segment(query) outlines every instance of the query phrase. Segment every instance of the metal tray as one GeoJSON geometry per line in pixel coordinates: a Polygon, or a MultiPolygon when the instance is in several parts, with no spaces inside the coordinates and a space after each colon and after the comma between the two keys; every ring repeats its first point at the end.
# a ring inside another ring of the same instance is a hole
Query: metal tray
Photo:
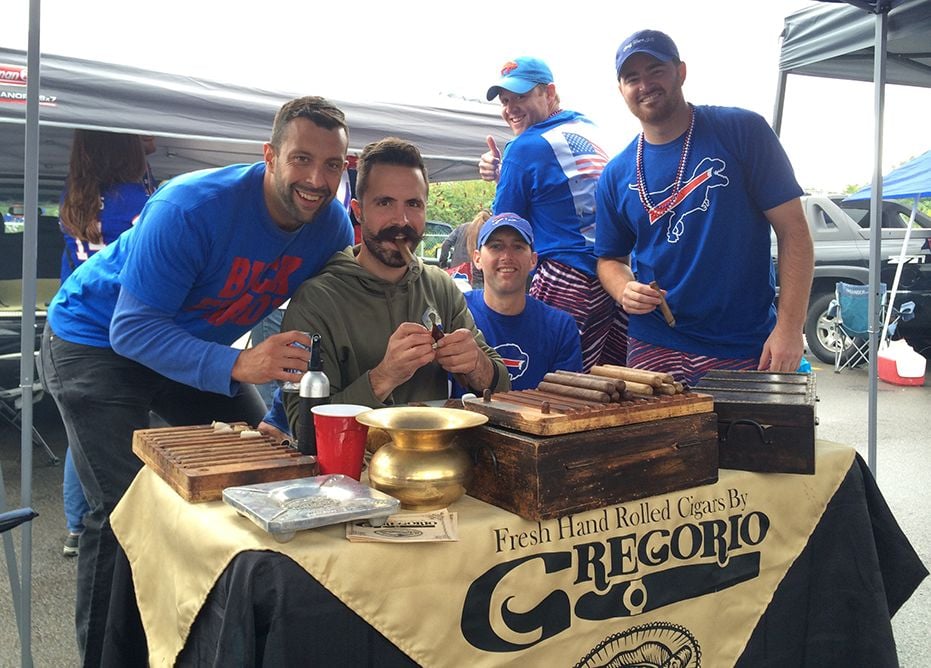
{"type": "Polygon", "coordinates": [[[229,488],[223,489],[223,500],[281,542],[291,541],[296,531],[367,518],[377,527],[401,508],[397,499],[367,486],[345,475],[330,474],[318,476],[229,488]]]}

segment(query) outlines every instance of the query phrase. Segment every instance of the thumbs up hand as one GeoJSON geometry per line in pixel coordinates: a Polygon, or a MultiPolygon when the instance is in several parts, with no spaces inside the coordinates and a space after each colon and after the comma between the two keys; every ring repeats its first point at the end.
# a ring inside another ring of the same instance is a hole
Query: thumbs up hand
{"type": "Polygon", "coordinates": [[[478,165],[480,179],[491,182],[497,182],[500,175],[500,163],[501,153],[493,136],[489,135],[486,140],[489,150],[481,156],[478,165]]]}

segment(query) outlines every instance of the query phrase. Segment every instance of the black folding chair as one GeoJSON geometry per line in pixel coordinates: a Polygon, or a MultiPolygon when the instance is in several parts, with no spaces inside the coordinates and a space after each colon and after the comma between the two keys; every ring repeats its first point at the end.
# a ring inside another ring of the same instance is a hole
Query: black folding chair
{"type": "MultiPolygon", "coordinates": [[[[21,418],[23,398],[23,389],[20,382],[21,355],[20,350],[20,334],[21,324],[19,320],[3,318],[0,322],[0,419],[16,428],[21,430],[21,418]]],[[[34,424],[32,430],[32,439],[34,444],[43,448],[51,464],[59,464],[59,459],[34,424]]],[[[37,379],[32,385],[33,403],[38,402],[44,397],[44,391],[37,379]]],[[[36,329],[39,333],[45,324],[39,322],[36,329]]],[[[37,348],[39,335],[37,334],[37,348]]]]}

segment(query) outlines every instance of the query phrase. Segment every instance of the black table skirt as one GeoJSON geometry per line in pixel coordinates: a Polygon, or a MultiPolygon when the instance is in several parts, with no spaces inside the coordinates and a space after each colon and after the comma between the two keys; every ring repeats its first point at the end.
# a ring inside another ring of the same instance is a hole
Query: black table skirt
{"type": "MultiPolygon", "coordinates": [[[[790,568],[753,633],[737,665],[748,668],[797,666],[817,668],[849,666],[898,667],[890,619],[929,573],[897,524],[864,461],[858,456],[798,559],[790,568]]],[[[265,550],[239,553],[221,575],[193,625],[189,639],[178,660],[178,666],[335,666],[412,666],[417,665],[288,557],[265,550]]],[[[116,569],[103,665],[123,667],[148,665],[146,643],[135,600],[129,562],[121,552],[116,569]]],[[[426,631],[440,620],[425,620],[426,631]]]]}

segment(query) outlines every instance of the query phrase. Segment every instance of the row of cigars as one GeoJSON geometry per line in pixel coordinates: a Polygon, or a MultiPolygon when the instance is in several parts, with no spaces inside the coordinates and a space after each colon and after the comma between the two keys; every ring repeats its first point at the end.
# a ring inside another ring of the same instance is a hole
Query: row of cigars
{"type": "Polygon", "coordinates": [[[686,388],[669,374],[615,365],[595,365],[588,374],[560,370],[546,374],[543,380],[538,385],[537,390],[571,397],[603,403],[615,402],[656,395],[671,395],[683,393],[686,388]]]}

